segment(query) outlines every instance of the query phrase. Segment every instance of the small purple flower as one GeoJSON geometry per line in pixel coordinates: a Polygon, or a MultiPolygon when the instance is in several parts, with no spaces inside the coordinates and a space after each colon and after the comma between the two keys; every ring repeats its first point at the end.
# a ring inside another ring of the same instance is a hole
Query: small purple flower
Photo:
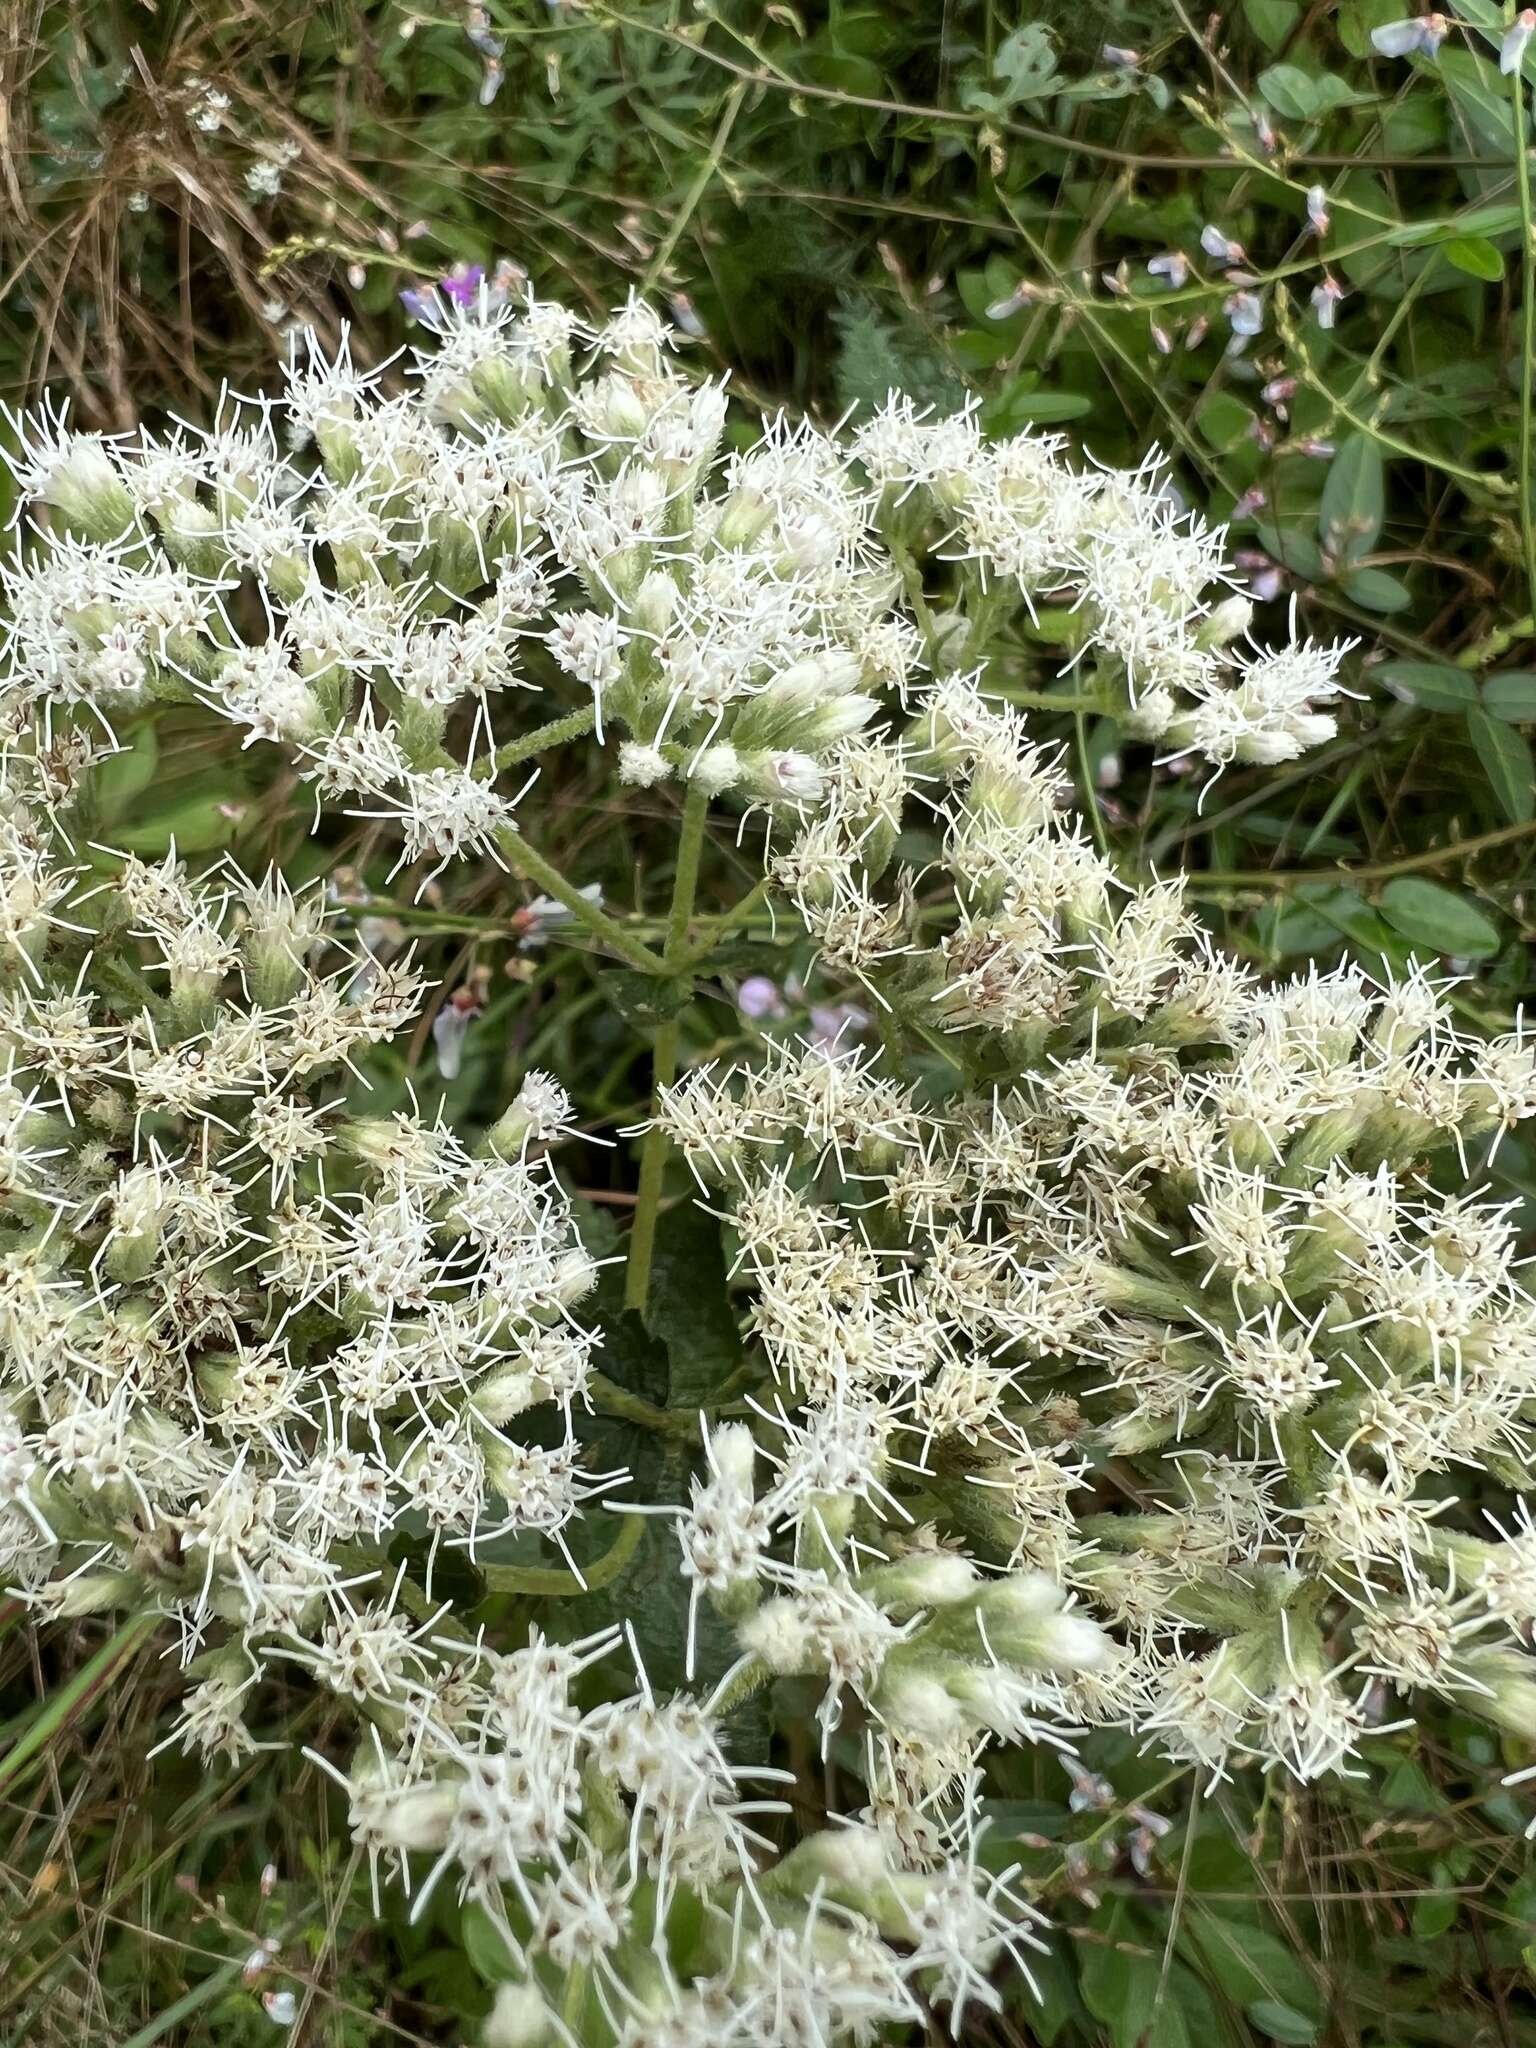
{"type": "Polygon", "coordinates": [[[455,1080],[460,1073],[465,1043],[471,1026],[481,1012],[482,1005],[477,992],[467,987],[460,987],[437,1013],[432,1026],[440,1076],[445,1081],[455,1080]]]}
{"type": "Polygon", "coordinates": [[[785,1017],[789,1013],[782,991],[770,977],[755,974],[742,981],[737,993],[737,1006],[742,1016],[754,1022],[785,1017]]]}
{"type": "Polygon", "coordinates": [[[440,279],[438,288],[461,309],[469,309],[475,304],[485,279],[484,266],[460,264],[440,279]]]}
{"type": "Polygon", "coordinates": [[[868,1014],[857,1006],[845,1003],[837,1005],[813,1005],[809,1012],[812,1042],[820,1048],[832,1051],[842,1050],[846,1041],[856,1037],[867,1028],[871,1020],[868,1014]]]}
{"type": "Polygon", "coordinates": [[[1202,229],[1200,238],[1202,250],[1214,260],[1224,265],[1240,264],[1244,260],[1245,252],[1243,245],[1234,239],[1227,237],[1215,224],[1207,224],[1202,229]]]}

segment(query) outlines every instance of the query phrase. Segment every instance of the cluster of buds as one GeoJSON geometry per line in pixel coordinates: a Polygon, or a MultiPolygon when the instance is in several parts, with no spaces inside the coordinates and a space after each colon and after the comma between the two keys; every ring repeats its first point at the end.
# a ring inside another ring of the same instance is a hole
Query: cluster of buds
{"type": "MultiPolygon", "coordinates": [[[[777,1043],[753,1070],[696,1069],[663,1093],[659,1121],[730,1222],[757,1340],[844,1513],[832,1539],[845,1558],[918,1521],[950,1547],[927,1567],[958,1591],[909,1637],[874,1620],[851,1577],[829,1626],[890,1767],[870,1777],[899,1835],[920,1836],[936,1781],[959,1783],[934,1758],[984,1724],[1015,1740],[1032,1705],[988,1605],[1028,1612],[1039,1592],[994,1579],[970,1616],[967,1563],[1048,1574],[1114,1633],[1091,1653],[1087,1618],[1043,1608],[1061,1637],[1047,1702],[1058,1719],[1125,1726],[1217,1775],[1246,1758],[1309,1778],[1343,1766],[1395,1694],[1438,1693],[1526,1741],[1536,1740],[1536,1533],[1516,1497],[1531,1481],[1536,1311],[1520,1283],[1508,1211],[1466,1195],[1474,1155],[1536,1109],[1536,1044],[1517,1033],[1485,1043],[1458,1035],[1443,993],[1419,972],[1377,988],[1352,967],[1268,988],[1204,942],[1176,883],[1126,886],[1067,818],[1059,764],[1029,743],[1018,716],[950,677],[922,701],[903,741],[851,741],[827,767],[828,802],[773,863],[823,956],[881,1021],[881,1051],[777,1043]],[[938,820],[937,859],[919,873],[894,864],[908,798],[938,820]]],[[[741,1622],[748,1645],[778,1644],[777,1601],[741,1622]]]]}
{"type": "Polygon", "coordinates": [[[1218,768],[1234,762],[1267,765],[1291,760],[1332,737],[1339,670],[1348,642],[1324,646],[1301,640],[1266,650],[1247,640],[1254,606],[1228,584],[1223,533],[1182,508],[1155,453],[1139,472],[1083,471],[1065,462],[1060,438],[1022,435],[999,441],[985,440],[974,409],[936,420],[895,397],[855,437],[855,448],[878,493],[877,524],[895,559],[917,569],[932,556],[959,562],[962,575],[950,609],[928,620],[927,666],[941,674],[993,659],[1000,677],[1010,671],[978,627],[998,598],[1072,605],[1070,633],[1076,677],[1103,709],[1117,713],[1130,737],[1157,743],[1166,758],[1201,757],[1218,768]]]}
{"type": "Polygon", "coordinates": [[[856,1824],[809,1834],[778,1858],[758,1821],[789,1811],[776,1797],[743,1797],[753,1781],[792,1782],[791,1773],[732,1765],[720,1723],[742,1674],[729,1673],[712,1698],[657,1697],[635,1658],[628,1685],[591,1704],[592,1680],[624,1660],[617,1630],[569,1644],[531,1640],[511,1653],[446,1633],[414,1640],[410,1679],[366,1734],[343,1784],[357,1849],[413,1886],[418,1915],[445,1881],[484,1910],[505,1943],[501,1984],[484,2036],[487,2048],[530,2048],[597,2039],[619,2048],[773,2048],[868,2039],[871,2026],[918,2023],[929,1999],[948,2003],[958,2026],[967,2004],[998,2005],[988,1973],[1005,1952],[1026,1965],[1038,1915],[998,1876],[978,1867],[974,1833],[916,1868],[874,1829],[856,1824]]]}
{"type": "Polygon", "coordinates": [[[412,1111],[366,1114],[352,1084],[415,1009],[421,981],[406,956],[386,960],[346,942],[323,898],[225,869],[195,880],[175,858],[75,873],[37,796],[57,759],[13,753],[0,838],[0,1153],[0,1572],[45,1611],[68,1616],[133,1608],[179,1622],[190,1684],[186,1732],[200,1749],[237,1757],[253,1743],[242,1709],[276,1657],[305,1661],[359,1700],[392,1694],[398,1666],[388,1619],[375,1638],[368,1585],[398,1528],[436,1549],[529,1529],[554,1542],[605,1480],[583,1468],[575,1432],[593,1341],[576,1316],[596,1277],[546,1155],[570,1115],[563,1090],[535,1072],[478,1148],[412,1111]],[[507,1428],[536,1407],[556,1417],[532,1444],[507,1428]]]}
{"type": "Polygon", "coordinates": [[[1152,476],[1078,471],[1037,436],[985,445],[971,411],[932,423],[895,404],[848,444],[809,425],[775,424],[749,449],[721,456],[728,404],[723,382],[692,382],[675,367],[668,328],[634,301],[593,334],[559,304],[509,300],[484,286],[445,308],[406,388],[388,393],[347,355],[296,354],[283,403],[230,401],[213,431],[119,441],[75,433],[47,414],[18,422],[21,506],[43,514],[47,531],[3,570],[11,617],[5,696],[101,727],[154,701],[196,700],[296,756],[323,799],[399,823],[407,861],[494,855],[516,828],[504,777],[531,752],[492,700],[550,700],[614,748],[617,778],[636,787],[677,781],[742,805],[812,806],[822,798],[825,759],[927,668],[951,670],[1004,596],[1014,615],[1045,593],[1076,603],[1078,650],[1139,732],[1215,761],[1285,759],[1328,736],[1339,651],[1299,646],[1231,661],[1247,615],[1241,601],[1211,602],[1222,575],[1221,536],[1179,516],[1152,476]],[[926,559],[956,559],[947,610],[936,616],[922,594],[926,559]]]}
{"type": "Polygon", "coordinates": [[[893,404],[854,443],[784,426],[723,460],[724,389],[682,377],[657,320],[633,303],[593,336],[559,306],[453,303],[403,391],[315,355],[294,363],[284,407],[241,406],[209,434],[128,445],[34,427],[18,460],[24,500],[47,520],[3,572],[11,611],[0,700],[1,1533],[7,1579],[58,1613],[144,1607],[179,1619],[192,1685],[176,1735],[208,1755],[247,1752],[251,1694],[278,1655],[356,1704],[368,1731],[346,1783],[356,1845],[431,1893],[448,1876],[503,1929],[509,1966],[488,2039],[560,2041],[573,2003],[621,2045],[839,2040],[994,1999],[991,1964],[1028,1946],[1031,1912],[976,1865],[985,1749],[1122,1726],[1218,1775],[1248,1757],[1308,1778],[1344,1764],[1393,1691],[1443,1693],[1515,1734],[1536,1737],[1536,1534],[1523,1514],[1535,1325],[1500,1211],[1440,1192],[1432,1171],[1536,1109],[1536,1059],[1519,1036],[1472,1045],[1422,977],[1377,990],[1352,971],[1267,990],[1204,944],[1175,884],[1128,887],[1067,819],[1061,770],[980,687],[1000,602],[1071,601],[1078,659],[1138,732],[1215,762],[1285,760],[1328,736],[1339,649],[1232,656],[1246,616],[1207,595],[1222,573],[1217,538],[1175,513],[1150,476],[1084,475],[1036,438],[984,445],[971,413],[935,424],[893,404]],[[657,1698],[608,1637],[511,1649],[467,1638],[429,1592],[436,1549],[511,1534],[553,1541],[621,1475],[584,1467],[577,1432],[594,1339],[576,1318],[595,1275],[544,1153],[572,1115],[559,1086],[535,1074],[479,1143],[414,1113],[360,1115],[348,1082],[415,1005],[410,963],[343,946],[324,904],[266,880],[125,861],[80,871],[96,763],[123,718],[195,701],[288,750],[323,802],[399,823],[406,863],[519,853],[507,775],[549,743],[592,729],[621,782],[782,811],[770,877],[881,1044],[854,1057],[836,1033],[662,1088],[656,1118],[722,1212],[767,1404],[713,1429],[678,1523],[682,1576],[738,1633],[741,1657],[710,1698],[657,1698]],[[776,1681],[819,1691],[822,1739],[863,1745],[856,1810],[779,1856],[753,1828],[720,1727],[743,1694],[776,1681]],[[389,1540],[426,1533],[425,1574],[380,1570],[389,1540]],[[555,715],[508,735],[492,706],[543,696],[555,715]],[[1497,1523],[1457,1503],[1456,1471],[1474,1468],[1497,1523]],[[949,610],[924,597],[941,558],[949,610]]]}

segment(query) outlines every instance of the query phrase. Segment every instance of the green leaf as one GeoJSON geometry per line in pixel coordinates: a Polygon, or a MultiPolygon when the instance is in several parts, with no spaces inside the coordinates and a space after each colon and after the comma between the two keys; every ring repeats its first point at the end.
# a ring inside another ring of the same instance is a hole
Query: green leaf
{"type": "Polygon", "coordinates": [[[1389,661],[1370,672],[1404,700],[1426,710],[1462,713],[1477,703],[1477,689],[1473,678],[1466,672],[1446,664],[1409,661],[1389,661]]]}
{"type": "Polygon", "coordinates": [[[1036,389],[1035,374],[1011,381],[982,407],[982,422],[988,434],[1000,437],[1010,435],[1028,424],[1058,422],[1082,416],[1092,411],[1092,400],[1081,393],[1036,389]]]}
{"type": "Polygon", "coordinates": [[[1247,438],[1253,425],[1255,416],[1251,408],[1233,394],[1217,391],[1204,398],[1196,410],[1196,424],[1211,448],[1225,452],[1247,438]]]}
{"type": "Polygon", "coordinates": [[[1380,908],[1387,921],[1407,939],[1441,954],[1455,957],[1486,958],[1499,951],[1500,935],[1492,921],[1463,895],[1444,885],[1416,876],[1399,876],[1388,883],[1382,894],[1380,908]]]}
{"type": "Polygon", "coordinates": [[[1498,719],[1479,706],[1467,712],[1467,725],[1473,745],[1501,810],[1511,823],[1523,823],[1536,814],[1536,769],[1529,742],[1513,725],[1498,719]]]}
{"type": "Polygon", "coordinates": [[[1486,282],[1496,283],[1502,280],[1505,268],[1505,259],[1498,249],[1485,238],[1474,236],[1458,236],[1444,244],[1442,253],[1455,268],[1466,274],[1486,282]]]}
{"type": "Polygon", "coordinates": [[[1297,25],[1301,13],[1300,0],[1243,0],[1243,13],[1257,40],[1267,50],[1277,50],[1285,43],[1297,25]]]}
{"type": "Polygon", "coordinates": [[[1411,1918],[1412,1933],[1418,1940],[1433,1941],[1447,1933],[1457,1918],[1460,1901],[1453,1890],[1424,1892],[1415,1902],[1411,1918]]]}
{"type": "Polygon", "coordinates": [[[1113,2048],[1138,2048],[1148,2024],[1161,1973],[1159,1960],[1150,1954],[1132,1953],[1118,1944],[1135,1940],[1137,1930],[1128,1909],[1121,1900],[1095,1914],[1092,1925],[1102,1938],[1083,1946],[1079,1968],[1082,1997],[1091,2014],[1105,2024],[1113,2048]]]}
{"type": "Polygon", "coordinates": [[[1313,536],[1294,527],[1278,528],[1268,522],[1258,521],[1256,529],[1261,545],[1280,565],[1306,582],[1321,581],[1326,572],[1321,552],[1313,536]]]}
{"type": "Polygon", "coordinates": [[[641,1030],[652,1030],[679,1014],[693,996],[692,985],[685,980],[662,980],[633,969],[605,969],[597,978],[602,990],[624,1021],[641,1030]]]}
{"type": "Polygon", "coordinates": [[[662,1214],[658,1224],[646,1323],[651,1333],[666,1345],[669,1362],[668,1407],[691,1410],[710,1403],[742,1363],[742,1341],[729,1296],[719,1221],[694,1200],[684,1200],[662,1214]]]}
{"type": "Polygon", "coordinates": [[[1270,67],[1259,75],[1258,84],[1260,92],[1269,105],[1287,119],[1308,120],[1315,114],[1318,105],[1314,80],[1300,67],[1290,63],[1283,63],[1270,67]]]}
{"type": "Polygon", "coordinates": [[[215,850],[230,845],[243,816],[245,806],[209,796],[187,800],[157,814],[153,813],[131,828],[114,826],[110,835],[113,848],[142,855],[164,854],[174,842],[177,853],[195,853],[215,850]]]}
{"type": "Polygon", "coordinates": [[[1202,1910],[1190,1927],[1190,1948],[1202,1954],[1208,1973],[1219,1985],[1225,1997],[1246,2007],[1270,2002],[1311,2018],[1314,2027],[1321,2008],[1319,1990],[1305,1961],[1289,1945],[1263,1927],[1226,1919],[1202,1910]]]}
{"type": "Polygon", "coordinates": [[[1315,2021],[1282,2001],[1270,1999],[1252,2001],[1246,2008],[1246,2015],[1252,2025],[1271,2040],[1304,2048],[1315,2039],[1317,2028],[1315,2021]]]}
{"type": "Polygon", "coordinates": [[[1411,594],[1401,580],[1378,569],[1371,568],[1354,571],[1341,585],[1345,595],[1364,609],[1385,614],[1397,612],[1411,603],[1411,594]]]}
{"type": "Polygon", "coordinates": [[[1484,681],[1481,695],[1484,708],[1494,717],[1513,723],[1536,722],[1536,673],[1512,671],[1491,676],[1484,681]]]}
{"type": "Polygon", "coordinates": [[[1259,90],[1268,103],[1285,118],[1299,121],[1316,120],[1337,109],[1371,102],[1375,96],[1368,92],[1359,92],[1336,74],[1327,71],[1311,73],[1292,63],[1281,63],[1266,69],[1258,79],[1259,90]]]}
{"type": "Polygon", "coordinates": [[[475,1900],[467,1900],[462,1907],[459,1933],[462,1946],[476,1972],[486,1982],[493,1985],[521,1979],[524,1974],[508,1945],[507,1939],[484,1906],[475,1900]]]}
{"type": "Polygon", "coordinates": [[[1428,246],[1471,237],[1484,238],[1519,232],[1520,220],[1519,207],[1511,202],[1501,202],[1467,210],[1448,217],[1408,222],[1390,231],[1385,238],[1388,245],[1394,247],[1428,246]]]}
{"type": "Polygon", "coordinates": [[[1341,566],[1347,567],[1369,552],[1381,532],[1385,509],[1383,464],[1379,445],[1367,434],[1355,433],[1343,440],[1331,461],[1323,489],[1318,528],[1320,542],[1341,566]]]}
{"type": "Polygon", "coordinates": [[[1470,51],[1447,45],[1439,53],[1438,70],[1449,92],[1465,134],[1477,153],[1506,165],[1513,155],[1515,139],[1514,121],[1509,93],[1494,67],[1470,51]]]}
{"type": "Polygon", "coordinates": [[[159,761],[159,746],[154,724],[145,721],[134,735],[131,744],[97,764],[91,771],[91,787],[103,828],[108,828],[127,806],[152,783],[159,761]]]}

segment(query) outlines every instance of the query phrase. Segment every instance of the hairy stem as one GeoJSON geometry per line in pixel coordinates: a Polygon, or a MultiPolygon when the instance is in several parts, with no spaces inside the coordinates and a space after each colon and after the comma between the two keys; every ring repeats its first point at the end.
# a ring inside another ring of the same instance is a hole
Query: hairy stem
{"type": "Polygon", "coordinates": [[[516,828],[507,828],[500,836],[500,846],[516,870],[561,904],[612,951],[644,973],[659,976],[667,971],[665,960],[582,894],[562,873],[532,847],[516,828]]]}
{"type": "Polygon", "coordinates": [[[511,741],[474,767],[473,773],[480,780],[492,780],[509,768],[542,752],[583,736],[594,729],[597,708],[592,704],[558,719],[551,720],[519,739],[511,741]]]}
{"type": "MultiPolygon", "coordinates": [[[[630,1237],[625,1282],[625,1306],[642,1312],[647,1302],[667,1147],[666,1134],[654,1123],[643,1141],[635,1215],[630,1237]]],[[[688,961],[688,930],[696,893],[709,797],[698,787],[692,786],[685,802],[663,960],[663,972],[677,973],[688,961]]],[[[676,1080],[680,1038],[679,1020],[673,1016],[657,1029],[653,1049],[652,1115],[656,1114],[662,1089],[676,1080]]]]}

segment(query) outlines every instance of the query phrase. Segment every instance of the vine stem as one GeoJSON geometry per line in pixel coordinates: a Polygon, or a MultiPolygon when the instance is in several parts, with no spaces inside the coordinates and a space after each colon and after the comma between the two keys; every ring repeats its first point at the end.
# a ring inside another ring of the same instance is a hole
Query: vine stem
{"type": "Polygon", "coordinates": [[[1521,64],[1516,63],[1510,73],[1516,179],[1521,222],[1522,271],[1522,343],[1520,357],[1520,433],[1518,466],[1520,502],[1520,530],[1531,605],[1536,612],[1536,523],[1533,519],[1532,488],[1533,427],[1532,352],[1536,345],[1536,281],[1533,277],[1533,218],[1527,135],[1527,118],[1521,64]]]}
{"type": "MultiPolygon", "coordinates": [[[[642,1146],[636,1205],[629,1244],[625,1278],[625,1307],[643,1312],[647,1303],[668,1140],[664,1131],[653,1121],[642,1146]]],[[[671,905],[661,965],[662,972],[673,976],[688,965],[688,931],[695,900],[708,806],[708,794],[696,783],[690,786],[684,805],[671,905]]],[[[653,1043],[652,1116],[656,1115],[662,1090],[676,1080],[680,1042],[680,1021],[675,1015],[658,1026],[653,1043]]]]}
{"type": "Polygon", "coordinates": [[[1536,833],[1536,820],[1526,820],[1438,848],[1381,863],[1296,870],[1211,870],[1193,875],[1194,887],[1216,886],[1284,890],[1311,884],[1349,885],[1353,883],[1382,881],[1404,874],[1447,865],[1501,845],[1511,843],[1536,833]]]}

